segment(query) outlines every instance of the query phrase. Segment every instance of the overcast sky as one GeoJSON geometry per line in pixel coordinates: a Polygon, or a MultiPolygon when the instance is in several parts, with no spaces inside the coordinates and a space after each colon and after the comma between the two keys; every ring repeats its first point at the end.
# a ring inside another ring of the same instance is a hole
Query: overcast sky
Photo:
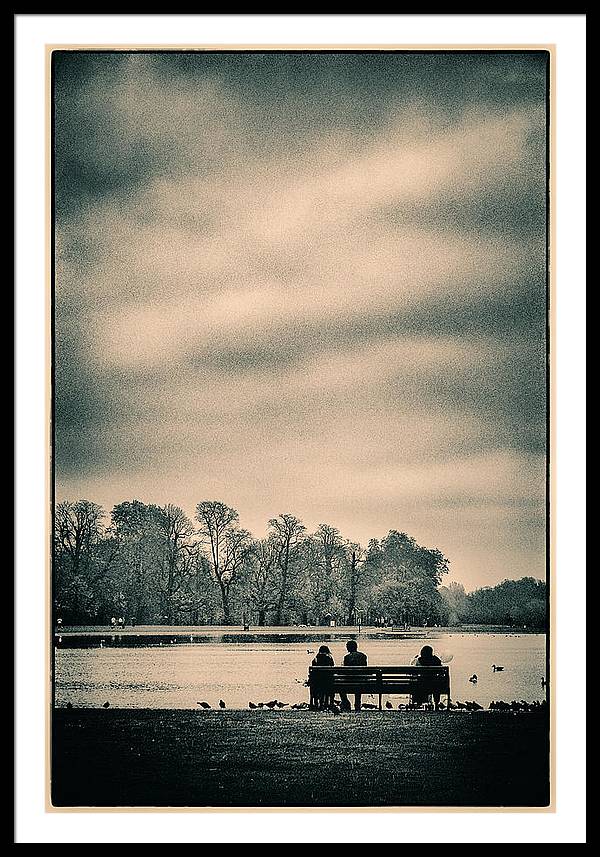
{"type": "Polygon", "coordinates": [[[107,507],[126,499],[179,504],[191,515],[203,499],[219,499],[238,509],[242,525],[261,537],[269,517],[290,511],[312,529],[326,521],[361,543],[396,528],[447,554],[453,578],[471,588],[525,575],[545,577],[546,53],[467,54],[114,54],[61,52],[54,55],[56,259],[55,312],[57,499],[91,499],[107,507]]]}

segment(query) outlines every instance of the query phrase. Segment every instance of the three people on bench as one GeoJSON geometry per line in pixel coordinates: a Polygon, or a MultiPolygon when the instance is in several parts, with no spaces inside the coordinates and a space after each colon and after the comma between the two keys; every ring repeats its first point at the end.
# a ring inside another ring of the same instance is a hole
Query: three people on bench
{"type": "MultiPolygon", "coordinates": [[[[334,696],[324,683],[323,687],[314,684],[311,688],[311,708],[324,709],[334,706],[334,696]]],[[[368,661],[366,654],[358,650],[357,642],[352,639],[346,643],[347,652],[343,661],[344,666],[368,666],[368,661]]],[[[411,666],[443,666],[440,658],[433,654],[433,648],[426,644],[411,662],[411,666]]],[[[312,666],[335,666],[334,661],[328,646],[322,645],[312,662],[312,666]]],[[[437,710],[440,702],[440,692],[431,693],[413,693],[411,697],[411,705],[418,705],[428,703],[431,695],[437,710]]],[[[351,705],[346,693],[340,692],[341,702],[341,710],[351,711],[351,705]]],[[[361,710],[361,693],[354,693],[355,711],[361,710]]]]}

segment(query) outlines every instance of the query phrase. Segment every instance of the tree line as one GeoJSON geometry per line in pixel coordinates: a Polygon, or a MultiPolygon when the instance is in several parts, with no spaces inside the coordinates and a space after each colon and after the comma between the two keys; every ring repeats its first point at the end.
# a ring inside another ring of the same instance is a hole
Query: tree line
{"type": "MultiPolygon", "coordinates": [[[[197,624],[314,625],[334,622],[347,625],[389,623],[415,625],[442,625],[473,621],[474,615],[487,617],[481,620],[495,625],[493,590],[479,590],[468,595],[460,585],[440,586],[450,562],[439,550],[422,547],[406,533],[392,530],[382,539],[371,539],[366,548],[343,537],[337,528],[323,522],[311,534],[293,514],[282,514],[269,520],[266,538],[256,539],[240,525],[238,512],[220,501],[206,500],[197,504],[193,521],[176,505],[159,506],[135,500],[116,504],[109,515],[97,503],[64,501],[55,506],[53,544],[53,598],[55,616],[67,624],[107,624],[112,617],[123,617],[128,624],[197,624]]],[[[523,615],[505,610],[506,615],[521,622],[523,615]]],[[[528,599],[539,607],[540,592],[528,599]]],[[[545,614],[536,618],[543,625],[545,614]]]]}

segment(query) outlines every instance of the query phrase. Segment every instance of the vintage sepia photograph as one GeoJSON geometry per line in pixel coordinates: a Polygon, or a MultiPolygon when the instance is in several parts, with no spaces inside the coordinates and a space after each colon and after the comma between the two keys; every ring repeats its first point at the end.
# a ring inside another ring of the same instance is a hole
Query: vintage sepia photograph
{"type": "Polygon", "coordinates": [[[112,47],[48,48],[50,194],[51,486],[49,581],[49,805],[52,810],[143,808],[336,810],[413,809],[552,810],[553,802],[550,457],[553,55],[549,48],[112,47]]]}

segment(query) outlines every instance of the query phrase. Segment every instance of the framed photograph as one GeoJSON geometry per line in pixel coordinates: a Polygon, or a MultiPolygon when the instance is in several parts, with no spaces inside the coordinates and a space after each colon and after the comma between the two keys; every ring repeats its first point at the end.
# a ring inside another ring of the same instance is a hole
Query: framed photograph
{"type": "Polygon", "coordinates": [[[51,53],[53,264],[52,806],[60,807],[231,807],[260,808],[489,807],[546,809],[551,806],[548,563],[551,51],[547,49],[212,49],[54,49],[51,53]]]}
{"type": "Polygon", "coordinates": [[[585,693],[585,428],[584,152],[585,14],[555,15],[307,15],[16,15],[17,356],[16,397],[16,842],[579,842],[585,839],[585,720],[573,693],[585,693]]]}

